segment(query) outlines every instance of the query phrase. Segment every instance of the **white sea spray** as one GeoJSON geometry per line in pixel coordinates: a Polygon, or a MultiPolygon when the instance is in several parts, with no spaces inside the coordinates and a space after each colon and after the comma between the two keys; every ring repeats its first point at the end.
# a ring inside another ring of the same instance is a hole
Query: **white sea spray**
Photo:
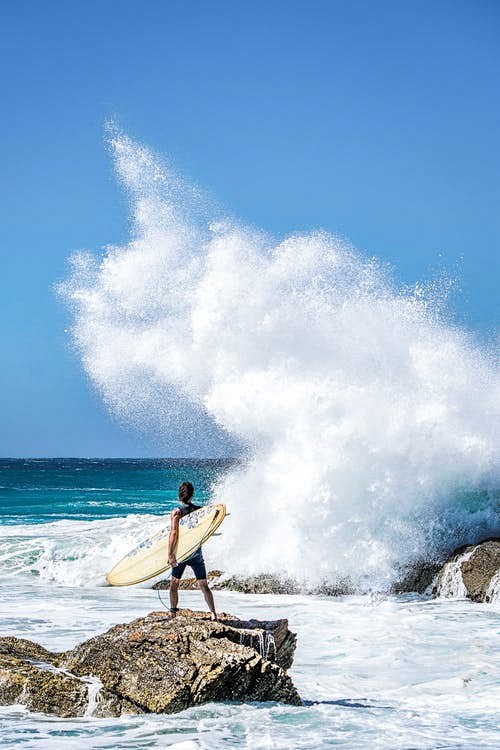
{"type": "Polygon", "coordinates": [[[185,446],[219,453],[229,443],[244,447],[246,465],[228,473],[213,489],[214,499],[227,501],[233,514],[225,524],[217,567],[239,574],[271,572],[305,580],[351,580],[359,589],[387,587],[403,567],[499,531],[492,495],[498,486],[499,370],[492,353],[461,328],[448,321],[442,307],[447,284],[416,285],[413,289],[399,287],[385,267],[374,258],[364,258],[345,242],[323,231],[298,234],[276,241],[261,232],[211,214],[197,191],[189,187],[147,149],[117,132],[111,138],[117,172],[129,195],[133,221],[131,241],[121,247],[108,247],[101,258],[84,252],[73,256],[73,271],[62,289],[74,312],[72,335],[85,368],[109,408],[122,419],[163,437],[164,451],[174,439],[185,446]]]}

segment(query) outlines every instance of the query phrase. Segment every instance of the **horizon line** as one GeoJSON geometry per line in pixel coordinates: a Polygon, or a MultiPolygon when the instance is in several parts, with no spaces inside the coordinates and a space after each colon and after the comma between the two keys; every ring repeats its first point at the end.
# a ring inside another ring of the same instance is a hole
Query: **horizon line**
{"type": "Polygon", "coordinates": [[[136,461],[147,460],[185,461],[208,460],[212,461],[221,460],[239,460],[238,456],[183,456],[179,457],[165,456],[114,456],[23,456],[0,456],[0,461],[5,460],[36,460],[40,461],[45,460],[74,460],[85,461],[106,460],[110,461],[115,460],[125,461],[132,460],[136,461]]]}

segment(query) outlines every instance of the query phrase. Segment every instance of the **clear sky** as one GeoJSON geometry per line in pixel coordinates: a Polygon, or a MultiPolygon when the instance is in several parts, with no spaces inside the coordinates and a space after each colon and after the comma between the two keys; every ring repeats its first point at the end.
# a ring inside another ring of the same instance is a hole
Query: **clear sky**
{"type": "Polygon", "coordinates": [[[500,215],[500,5],[493,0],[301,2],[287,1],[116,0],[75,2],[3,2],[0,15],[2,265],[0,278],[2,361],[0,456],[137,456],[155,453],[154,448],[113,422],[85,377],[64,331],[68,315],[51,286],[65,275],[68,254],[78,248],[97,249],[126,239],[128,223],[125,199],[115,181],[103,138],[103,122],[113,116],[127,133],[169,156],[180,171],[204,187],[240,218],[275,233],[320,227],[345,236],[362,251],[392,263],[402,281],[423,280],[442,268],[460,277],[462,294],[454,302],[460,322],[486,335],[495,329],[498,304],[500,215]]]}

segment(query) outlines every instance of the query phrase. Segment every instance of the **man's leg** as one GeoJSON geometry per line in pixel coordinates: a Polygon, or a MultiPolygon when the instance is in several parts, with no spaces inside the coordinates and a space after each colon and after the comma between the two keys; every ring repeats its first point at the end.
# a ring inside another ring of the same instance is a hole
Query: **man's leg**
{"type": "Polygon", "coordinates": [[[217,620],[217,615],[216,613],[213,595],[210,589],[206,578],[197,580],[197,584],[202,593],[210,611],[212,620],[217,620]]]}
{"type": "Polygon", "coordinates": [[[170,583],[170,604],[172,615],[175,615],[175,610],[177,610],[178,601],[178,597],[179,579],[172,576],[170,583]]]}

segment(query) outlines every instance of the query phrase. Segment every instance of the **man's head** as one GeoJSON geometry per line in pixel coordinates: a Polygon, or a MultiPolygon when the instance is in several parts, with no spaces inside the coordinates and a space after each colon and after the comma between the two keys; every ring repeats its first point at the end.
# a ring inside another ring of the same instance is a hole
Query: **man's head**
{"type": "Polygon", "coordinates": [[[194,487],[192,483],[188,481],[184,481],[179,487],[178,493],[179,499],[182,503],[189,504],[194,494],[194,487]]]}

